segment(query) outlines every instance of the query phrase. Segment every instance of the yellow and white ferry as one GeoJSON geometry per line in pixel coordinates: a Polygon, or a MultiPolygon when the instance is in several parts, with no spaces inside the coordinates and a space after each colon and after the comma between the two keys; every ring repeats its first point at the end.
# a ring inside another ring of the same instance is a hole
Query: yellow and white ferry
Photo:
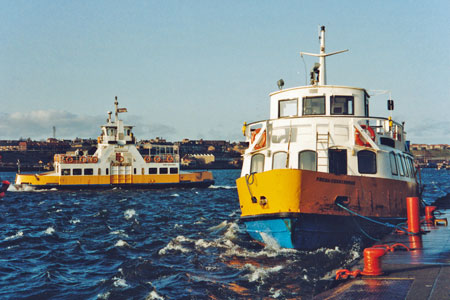
{"type": "Polygon", "coordinates": [[[107,123],[101,127],[101,134],[98,138],[98,144],[97,149],[93,155],[84,155],[83,151],[70,155],[57,153],[54,157],[54,171],[38,174],[16,174],[15,185],[16,189],[24,189],[29,186],[35,189],[49,189],[53,188],[64,189],[104,188],[112,187],[131,188],[199,187],[208,187],[214,183],[212,173],[207,171],[187,173],[180,171],[180,157],[177,145],[153,145],[148,149],[138,150],[132,130],[133,126],[123,124],[123,121],[119,119],[119,113],[127,112],[126,108],[118,108],[117,96],[115,102],[115,120],[112,119],[112,113],[108,112],[107,123]]]}
{"type": "MultiPolygon", "coordinates": [[[[320,31],[320,54],[300,53],[320,58],[320,64],[315,64],[311,72],[311,85],[284,89],[282,80],[278,81],[280,90],[270,94],[270,119],[243,125],[243,130],[250,147],[245,151],[241,177],[236,179],[242,218],[249,233],[254,239],[267,243],[275,241],[283,248],[311,249],[338,244],[357,234],[374,237],[393,229],[388,224],[397,224],[406,218],[406,197],[413,197],[419,194],[415,168],[403,124],[398,123],[389,118],[371,116],[369,112],[369,93],[362,88],[332,85],[327,85],[325,57],[347,51],[325,53],[325,26],[320,31]]],[[[393,100],[388,100],[388,110],[393,109],[393,100]]]]}

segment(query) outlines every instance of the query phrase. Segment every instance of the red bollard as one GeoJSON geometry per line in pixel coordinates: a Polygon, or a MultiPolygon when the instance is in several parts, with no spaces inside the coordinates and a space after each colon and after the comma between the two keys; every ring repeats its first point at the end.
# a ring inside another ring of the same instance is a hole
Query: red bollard
{"type": "Polygon", "coordinates": [[[425,220],[427,224],[433,224],[435,218],[434,213],[434,211],[438,208],[435,206],[426,206],[425,209],[425,220]]]}
{"type": "Polygon", "coordinates": [[[364,249],[364,267],[363,272],[361,272],[362,275],[375,276],[383,274],[381,266],[381,263],[380,258],[386,253],[386,249],[382,248],[368,248],[364,249]]]}
{"type": "Polygon", "coordinates": [[[419,198],[417,197],[408,197],[406,198],[407,204],[407,209],[408,227],[408,231],[413,233],[415,234],[420,232],[420,219],[419,202],[419,198]]]}
{"type": "Polygon", "coordinates": [[[411,235],[409,236],[410,248],[412,250],[416,250],[421,249],[423,248],[422,237],[419,235],[411,235]]]}

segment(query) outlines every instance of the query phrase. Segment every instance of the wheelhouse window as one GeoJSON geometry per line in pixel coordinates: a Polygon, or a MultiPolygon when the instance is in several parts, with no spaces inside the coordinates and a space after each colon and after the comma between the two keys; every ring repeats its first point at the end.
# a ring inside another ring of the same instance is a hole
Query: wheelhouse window
{"type": "Polygon", "coordinates": [[[303,98],[303,115],[324,115],[325,113],[325,96],[319,96],[317,97],[307,97],[303,98]]]}
{"type": "Polygon", "coordinates": [[[290,99],[288,100],[280,100],[279,103],[279,117],[297,116],[298,114],[298,99],[290,99]]]}
{"type": "Polygon", "coordinates": [[[402,164],[400,153],[397,157],[398,164],[399,170],[399,172],[401,176],[405,176],[404,166],[402,164]]]}
{"type": "Polygon", "coordinates": [[[394,152],[390,152],[389,156],[390,158],[390,164],[392,175],[398,175],[398,171],[397,167],[396,156],[394,152]]]}
{"type": "Polygon", "coordinates": [[[405,175],[406,176],[407,176],[408,178],[409,174],[408,168],[405,162],[405,157],[402,155],[400,155],[401,163],[403,167],[405,175]]]}
{"type": "Polygon", "coordinates": [[[285,152],[276,152],[273,156],[273,164],[272,169],[283,169],[287,168],[286,164],[287,160],[287,153],[285,152]]]}
{"type": "Polygon", "coordinates": [[[373,152],[368,150],[362,150],[357,153],[358,163],[358,172],[361,174],[376,174],[377,172],[376,153],[373,152]]]}
{"type": "Polygon", "coordinates": [[[316,157],[316,151],[306,150],[304,151],[299,152],[299,157],[298,161],[299,165],[298,169],[315,171],[317,170],[316,157]]]}
{"type": "Polygon", "coordinates": [[[354,115],[354,97],[352,96],[332,96],[331,99],[331,114],[334,115],[354,115]]]}
{"type": "Polygon", "coordinates": [[[262,154],[256,154],[252,156],[251,163],[250,173],[254,173],[263,172],[264,170],[264,164],[265,156],[262,154]]]}

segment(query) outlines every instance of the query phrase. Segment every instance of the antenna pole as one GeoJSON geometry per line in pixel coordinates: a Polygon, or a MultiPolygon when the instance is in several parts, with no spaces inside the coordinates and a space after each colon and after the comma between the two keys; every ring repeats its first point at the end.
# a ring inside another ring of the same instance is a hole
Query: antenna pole
{"type": "Polygon", "coordinates": [[[117,122],[118,118],[118,103],[117,96],[115,96],[115,103],[114,101],[115,107],[115,122],[117,122]]]}
{"type": "Polygon", "coordinates": [[[348,49],[330,53],[325,53],[325,26],[321,26],[320,37],[319,35],[320,43],[320,53],[318,54],[304,52],[300,52],[300,56],[306,55],[310,56],[319,57],[320,66],[319,67],[319,75],[318,82],[315,84],[322,85],[326,85],[326,62],[325,57],[341,53],[349,51],[348,50],[348,49]]]}
{"type": "Polygon", "coordinates": [[[321,26],[321,30],[319,40],[320,38],[320,57],[319,64],[320,62],[319,73],[319,80],[318,84],[321,85],[326,85],[326,74],[325,47],[325,26],[321,26]]]}

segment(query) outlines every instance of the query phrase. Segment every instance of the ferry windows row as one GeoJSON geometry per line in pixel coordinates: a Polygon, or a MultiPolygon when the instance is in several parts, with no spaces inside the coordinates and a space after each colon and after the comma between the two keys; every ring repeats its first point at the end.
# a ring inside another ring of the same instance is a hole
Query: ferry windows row
{"type": "Polygon", "coordinates": [[[391,171],[392,175],[397,175],[409,177],[414,178],[415,176],[415,170],[414,163],[412,159],[412,158],[399,154],[395,154],[394,152],[390,152],[389,157],[390,157],[390,161],[391,171]]]}
{"type": "MultiPolygon", "coordinates": [[[[298,165],[299,169],[317,171],[316,155],[316,151],[306,150],[299,152],[298,157],[299,157],[298,161],[298,165]]],[[[263,154],[259,153],[252,156],[251,161],[250,173],[256,173],[264,171],[264,167],[265,157],[263,154]]],[[[274,153],[272,163],[272,169],[282,169],[287,168],[287,152],[282,151],[274,153]]]]}
{"type": "MultiPolygon", "coordinates": [[[[331,115],[354,115],[354,96],[330,96],[330,111],[331,115]]],[[[313,97],[304,97],[302,100],[302,115],[326,115],[326,96],[315,96],[313,97]]],[[[278,102],[278,116],[283,117],[298,116],[298,99],[283,99],[278,102]]],[[[369,100],[365,99],[365,115],[368,116],[368,101],[369,100]]]]}
{"type": "Polygon", "coordinates": [[[94,173],[92,168],[80,169],[82,168],[76,168],[72,169],[72,172],[71,169],[61,169],[61,175],[64,176],[70,176],[71,174],[76,176],[81,175],[93,175],[93,173],[94,173]]]}
{"type": "Polygon", "coordinates": [[[162,167],[164,168],[159,168],[159,173],[158,172],[158,168],[149,168],[148,174],[165,174],[169,174],[170,171],[170,174],[178,174],[178,168],[170,168],[162,167]]]}

